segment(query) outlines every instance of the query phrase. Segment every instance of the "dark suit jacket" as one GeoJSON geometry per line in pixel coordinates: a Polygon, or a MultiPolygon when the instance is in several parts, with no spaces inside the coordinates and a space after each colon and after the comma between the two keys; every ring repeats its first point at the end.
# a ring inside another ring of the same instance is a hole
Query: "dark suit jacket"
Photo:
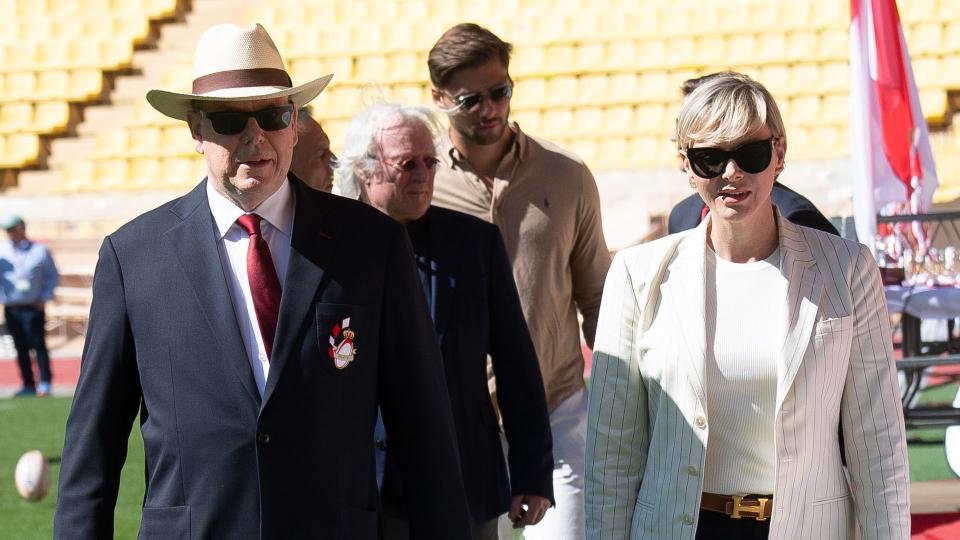
{"type": "MultiPolygon", "coordinates": [[[[491,519],[508,511],[512,494],[540,495],[553,501],[553,471],[552,440],[543,384],[535,350],[528,332],[503,240],[498,227],[466,214],[432,206],[419,224],[421,242],[414,241],[414,247],[441,349],[460,451],[463,477],[473,519],[479,522],[491,519]],[[487,354],[492,357],[498,392],[497,397],[509,446],[510,476],[508,480],[499,433],[499,425],[490,397],[487,381],[487,354]]],[[[388,425],[389,442],[383,496],[396,498],[400,495],[396,479],[396,466],[403,458],[395,459],[393,434],[388,425]]]]}
{"type": "MultiPolygon", "coordinates": [[[[771,200],[778,208],[783,216],[790,222],[820,230],[836,235],[840,234],[827,218],[807,199],[802,195],[792,190],[779,182],[775,182],[771,194],[771,200]]],[[[699,194],[695,193],[676,205],[671,211],[668,223],[668,233],[672,234],[681,231],[695,228],[701,222],[701,213],[705,205],[699,194]]]]}
{"type": "Polygon", "coordinates": [[[312,190],[293,179],[296,207],[290,254],[268,380],[261,400],[247,359],[216,246],[216,236],[203,182],[187,195],[135,219],[104,240],[96,270],[89,327],[78,386],[67,425],[55,526],[56,538],[113,538],[113,511],[130,428],[139,410],[146,460],[146,492],[140,533],[144,538],[247,538],[376,539],[377,524],[372,435],[378,401],[397,452],[403,456],[405,495],[423,502],[411,508],[411,531],[413,538],[469,538],[468,519],[439,352],[404,229],[367,205],[312,190]],[[334,367],[328,339],[347,316],[355,335],[356,359],[342,370],[334,367]]]}

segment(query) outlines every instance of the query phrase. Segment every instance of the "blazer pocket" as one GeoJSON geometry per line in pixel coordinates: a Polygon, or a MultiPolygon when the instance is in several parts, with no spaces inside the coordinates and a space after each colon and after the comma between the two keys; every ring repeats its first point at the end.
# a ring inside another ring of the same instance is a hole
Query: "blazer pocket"
{"type": "Polygon", "coordinates": [[[839,332],[850,324],[852,320],[852,316],[847,316],[825,319],[816,323],[815,331],[815,335],[818,336],[831,333],[839,332]]]}
{"type": "Polygon", "coordinates": [[[342,506],[340,513],[340,525],[338,538],[354,540],[376,540],[378,532],[377,519],[377,515],[376,511],[367,509],[349,506],[342,506]]]}
{"type": "Polygon", "coordinates": [[[814,500],[812,503],[815,506],[829,504],[845,500],[849,498],[849,494],[841,494],[814,500]]]}
{"type": "Polygon", "coordinates": [[[366,321],[363,308],[357,305],[345,304],[317,303],[315,307],[317,336],[321,364],[333,373],[347,375],[356,372],[354,362],[375,358],[375,350],[366,350],[365,344],[375,343],[367,333],[367,329],[373,327],[366,321]]]}
{"type": "Polygon", "coordinates": [[[176,507],[157,507],[153,508],[147,507],[143,508],[139,536],[141,540],[190,540],[190,506],[178,506],[176,507]]]}

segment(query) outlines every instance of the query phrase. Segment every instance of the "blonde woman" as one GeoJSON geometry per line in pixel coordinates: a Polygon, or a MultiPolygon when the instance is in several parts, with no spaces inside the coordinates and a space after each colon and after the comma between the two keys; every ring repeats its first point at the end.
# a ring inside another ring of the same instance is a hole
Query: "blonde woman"
{"type": "Polygon", "coordinates": [[[587,537],[591,539],[730,539],[749,538],[806,539],[909,538],[910,511],[905,436],[884,297],[876,265],[865,246],[783,220],[769,199],[773,183],[784,167],[787,141],[778,107],[764,86],[741,74],[723,73],[704,82],[685,99],[677,120],[677,146],[687,180],[709,206],[709,215],[697,228],[623,251],[616,257],[606,281],[597,334],[588,421],[586,484],[587,537]],[[838,426],[842,425],[848,467],[842,466],[838,426]]]}

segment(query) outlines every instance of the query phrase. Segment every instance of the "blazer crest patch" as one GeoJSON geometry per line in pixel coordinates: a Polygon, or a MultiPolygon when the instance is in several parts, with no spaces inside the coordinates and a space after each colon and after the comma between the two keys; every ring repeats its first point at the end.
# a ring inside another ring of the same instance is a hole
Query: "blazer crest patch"
{"type": "Polygon", "coordinates": [[[345,369],[355,358],[357,351],[354,342],[356,336],[354,331],[350,327],[350,317],[344,319],[340,324],[335,324],[333,328],[332,334],[329,338],[330,346],[328,350],[329,356],[334,360],[334,366],[338,369],[345,369]]]}

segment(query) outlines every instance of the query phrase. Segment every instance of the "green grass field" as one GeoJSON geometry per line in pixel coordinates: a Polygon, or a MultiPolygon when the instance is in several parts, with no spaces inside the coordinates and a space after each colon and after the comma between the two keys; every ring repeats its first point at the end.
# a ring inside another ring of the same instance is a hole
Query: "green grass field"
{"type": "MultiPolygon", "coordinates": [[[[20,398],[0,400],[0,425],[3,429],[3,437],[0,441],[0,538],[14,540],[50,539],[53,531],[53,515],[57,492],[57,482],[59,474],[59,459],[63,448],[64,428],[71,402],[71,398],[20,398]],[[51,460],[52,479],[50,492],[41,501],[33,503],[24,501],[15,490],[14,469],[20,455],[30,449],[38,449],[51,460]]],[[[139,432],[135,429],[130,438],[127,464],[123,471],[115,521],[115,538],[124,539],[137,538],[144,490],[143,447],[139,432]]]]}
{"type": "MultiPolygon", "coordinates": [[[[63,447],[64,428],[70,405],[70,398],[21,398],[0,400],[0,422],[4,435],[0,442],[0,539],[22,540],[49,539],[52,535],[52,522],[59,471],[59,460],[63,447]],[[51,460],[52,484],[50,493],[41,501],[34,503],[23,501],[16,492],[13,475],[16,462],[20,455],[30,449],[39,449],[51,460]]],[[[144,488],[143,463],[143,446],[138,430],[134,429],[130,439],[127,464],[123,472],[115,520],[115,537],[122,539],[135,538],[138,531],[144,488]]],[[[955,477],[947,465],[943,445],[944,429],[913,430],[908,433],[912,481],[936,480],[955,477]]],[[[954,384],[927,391],[923,401],[950,402],[957,389],[954,384]]]]}

